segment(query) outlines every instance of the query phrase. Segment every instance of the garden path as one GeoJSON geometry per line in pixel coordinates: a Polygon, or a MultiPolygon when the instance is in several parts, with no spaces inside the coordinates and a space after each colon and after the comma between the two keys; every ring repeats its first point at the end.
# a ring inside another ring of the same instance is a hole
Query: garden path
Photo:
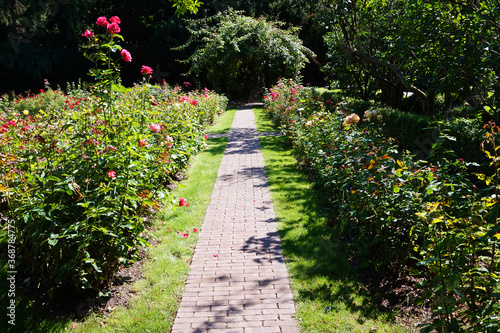
{"type": "Polygon", "coordinates": [[[191,265],[191,270],[186,281],[185,289],[173,327],[172,332],[252,332],[256,333],[277,332],[292,333],[298,331],[294,317],[295,307],[287,273],[275,224],[275,217],[265,174],[263,161],[251,105],[246,105],[237,109],[229,136],[229,141],[223,157],[209,206],[202,227],[191,265]]]}

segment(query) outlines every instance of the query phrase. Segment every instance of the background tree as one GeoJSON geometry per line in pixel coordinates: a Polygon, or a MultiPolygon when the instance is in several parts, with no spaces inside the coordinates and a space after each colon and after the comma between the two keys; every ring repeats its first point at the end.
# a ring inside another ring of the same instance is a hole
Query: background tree
{"type": "Polygon", "coordinates": [[[282,29],[283,23],[270,21],[263,18],[257,19],[244,15],[240,12],[231,9],[206,19],[192,20],[188,29],[191,33],[190,39],[180,49],[195,45],[195,51],[185,62],[190,63],[191,67],[187,74],[193,73],[198,76],[207,75],[207,79],[215,88],[219,87],[234,98],[247,100],[255,98],[259,90],[276,82],[279,77],[291,77],[297,75],[308,61],[308,57],[315,57],[314,53],[303,45],[297,34],[299,28],[282,29]]]}
{"type": "Polygon", "coordinates": [[[305,82],[308,82],[314,85],[321,86],[325,85],[324,76],[319,69],[326,63],[325,55],[327,50],[323,41],[324,28],[317,24],[315,19],[319,1],[315,0],[269,0],[265,1],[245,0],[206,0],[204,5],[198,16],[199,18],[212,16],[231,8],[242,11],[244,15],[256,18],[263,17],[270,21],[279,21],[284,22],[288,26],[293,26],[300,27],[298,34],[304,45],[316,54],[316,60],[305,64],[304,68],[301,72],[305,82]]]}
{"type": "Polygon", "coordinates": [[[444,95],[449,105],[454,101],[459,104],[466,100],[475,102],[476,109],[486,105],[494,109],[497,81],[496,76],[498,64],[497,42],[498,24],[496,23],[499,13],[492,1],[445,1],[425,0],[409,1],[393,0],[375,0],[345,1],[340,0],[323,2],[323,24],[330,27],[325,39],[333,60],[331,64],[332,71],[339,75],[343,81],[343,87],[357,90],[357,94],[366,99],[379,89],[382,93],[381,100],[394,107],[402,106],[403,92],[412,92],[420,102],[420,111],[431,116],[436,113],[436,95],[444,95]]]}
{"type": "MultiPolygon", "coordinates": [[[[123,22],[122,28],[127,37],[127,48],[143,63],[148,63],[154,67],[155,79],[160,82],[164,79],[173,81],[183,79],[180,75],[185,69],[176,64],[172,57],[180,55],[170,50],[174,46],[178,46],[188,38],[188,33],[178,15],[196,12],[201,4],[198,0],[153,0],[146,2],[140,2],[127,0],[116,2],[97,0],[80,1],[76,0],[46,0],[42,1],[30,0],[5,0],[0,2],[0,93],[12,90],[21,91],[43,88],[44,79],[48,79],[51,83],[64,85],[82,78],[88,80],[87,73],[90,65],[79,50],[83,31],[94,23],[98,16],[119,16],[123,22]]],[[[124,82],[129,84],[141,79],[136,73],[140,70],[140,63],[125,67],[123,73],[124,82]]]]}
{"type": "Polygon", "coordinates": [[[86,71],[85,60],[78,54],[77,37],[81,35],[85,22],[88,21],[89,12],[96,2],[93,0],[82,2],[64,0],[54,1],[40,1],[30,0],[26,1],[10,0],[0,2],[0,91],[27,88],[43,84],[43,80],[52,72],[52,78],[64,82],[73,80],[77,77],[85,75],[86,71]]]}

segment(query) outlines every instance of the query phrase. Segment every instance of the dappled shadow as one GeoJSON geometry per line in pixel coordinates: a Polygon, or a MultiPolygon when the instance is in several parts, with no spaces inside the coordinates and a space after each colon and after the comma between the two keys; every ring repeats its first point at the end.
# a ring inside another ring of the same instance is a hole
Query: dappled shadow
{"type": "MultiPolygon", "coordinates": [[[[261,299],[268,299],[268,295],[261,293],[264,290],[270,290],[276,292],[271,285],[274,284],[283,284],[288,282],[287,276],[282,276],[273,278],[265,277],[261,278],[255,275],[250,274],[246,277],[241,277],[241,273],[234,277],[229,274],[223,274],[215,276],[216,282],[212,283],[215,291],[224,291],[228,290],[224,286],[218,287],[217,282],[224,282],[224,285],[237,286],[244,282],[244,291],[240,298],[230,298],[229,304],[227,295],[214,295],[211,300],[203,301],[200,292],[200,300],[196,304],[196,313],[200,314],[200,320],[193,322],[189,332],[207,332],[207,330],[219,331],[224,331],[224,329],[231,329],[235,332],[243,332],[243,328],[237,324],[233,329],[231,324],[247,320],[251,321],[252,317],[256,319],[262,314],[262,303],[261,299]],[[255,296],[252,298],[245,298],[248,296],[255,296]]],[[[244,332],[260,332],[262,327],[247,327],[244,332]]],[[[183,316],[182,312],[177,313],[178,318],[183,316]]],[[[189,310],[184,314],[190,318],[189,310]]],[[[186,289],[189,289],[189,284],[186,284],[186,289]]],[[[275,302],[280,302],[277,298],[275,302]]]]}
{"type": "Polygon", "coordinates": [[[245,138],[244,133],[242,136],[238,135],[230,135],[229,140],[225,153],[227,155],[249,155],[259,153],[260,149],[258,138],[255,136],[245,138]]]}
{"type": "Polygon", "coordinates": [[[256,255],[253,261],[259,264],[277,262],[282,263],[284,262],[281,250],[281,244],[279,236],[277,232],[270,232],[264,237],[259,237],[253,236],[246,240],[244,245],[240,250],[246,253],[252,253],[256,255]]]}
{"type": "Polygon", "coordinates": [[[202,151],[213,155],[222,155],[225,151],[228,140],[228,138],[223,136],[219,137],[217,137],[209,138],[208,143],[209,143],[209,147],[202,151]]]}

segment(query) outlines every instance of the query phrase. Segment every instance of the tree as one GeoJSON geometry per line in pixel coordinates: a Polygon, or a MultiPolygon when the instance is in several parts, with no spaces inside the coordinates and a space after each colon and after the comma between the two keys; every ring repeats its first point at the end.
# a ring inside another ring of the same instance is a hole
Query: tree
{"type": "Polygon", "coordinates": [[[243,99],[250,99],[255,97],[259,89],[275,83],[279,77],[285,76],[290,77],[297,75],[308,61],[308,57],[315,57],[314,53],[303,45],[297,35],[299,28],[282,29],[283,23],[270,21],[263,18],[256,19],[251,17],[245,16],[240,12],[231,9],[206,19],[191,20],[188,28],[191,33],[191,38],[179,50],[194,45],[196,51],[184,62],[192,64],[187,74],[193,73],[198,76],[206,75],[207,79],[216,87],[220,87],[234,98],[243,99]]]}
{"type": "Polygon", "coordinates": [[[497,81],[496,77],[498,58],[496,53],[498,26],[497,21],[499,13],[492,1],[452,1],[418,0],[409,2],[400,0],[368,0],[348,1],[338,0],[323,3],[326,24],[332,27],[324,38],[334,59],[343,58],[340,62],[332,64],[333,70],[341,74],[350,88],[356,87],[359,95],[368,99],[369,93],[379,89],[382,91],[382,100],[388,104],[395,107],[400,106],[404,92],[412,92],[420,102],[422,112],[431,116],[436,112],[435,103],[437,94],[444,94],[449,104],[454,99],[460,102],[469,99],[472,94],[478,96],[484,105],[497,81]]]}
{"type": "MultiPolygon", "coordinates": [[[[164,73],[163,77],[170,73],[169,80],[176,72],[168,67],[166,59],[171,62],[170,48],[184,42],[187,34],[178,15],[197,12],[202,3],[197,0],[153,0],[145,2],[126,0],[115,2],[99,0],[76,1],[64,0],[2,0],[0,6],[0,92],[14,89],[19,91],[43,88],[43,79],[48,79],[51,83],[64,85],[67,81],[75,81],[79,78],[87,79],[88,64],[79,51],[83,31],[100,16],[119,16],[122,20],[128,37],[127,46],[135,54],[144,53],[143,61],[155,64],[155,74],[164,73]]],[[[138,78],[125,72],[125,79],[129,84],[138,78]]],[[[134,67],[134,73],[139,71],[134,67]]]]}

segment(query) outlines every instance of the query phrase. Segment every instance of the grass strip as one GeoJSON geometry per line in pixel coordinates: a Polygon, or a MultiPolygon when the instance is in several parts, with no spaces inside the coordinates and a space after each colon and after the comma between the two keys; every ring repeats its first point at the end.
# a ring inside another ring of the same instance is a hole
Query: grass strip
{"type": "Polygon", "coordinates": [[[259,132],[271,132],[276,131],[276,129],[273,124],[271,120],[269,118],[265,113],[265,109],[262,107],[254,107],[254,115],[258,133],[259,132]]]}
{"type": "Polygon", "coordinates": [[[234,107],[230,107],[222,114],[216,119],[216,121],[213,126],[212,125],[206,133],[213,134],[228,133],[230,130],[236,112],[236,108],[234,107]]]}
{"type": "MultiPolygon", "coordinates": [[[[379,301],[357,277],[342,249],[343,245],[338,239],[328,221],[332,213],[327,199],[298,168],[295,158],[286,143],[286,138],[279,136],[273,137],[260,137],[260,143],[265,163],[265,169],[271,193],[283,250],[297,306],[297,316],[302,332],[407,332],[407,330],[394,322],[394,314],[382,311],[378,305],[379,301]]],[[[270,122],[266,118],[262,108],[254,109],[258,129],[266,128],[270,122]]]]}

